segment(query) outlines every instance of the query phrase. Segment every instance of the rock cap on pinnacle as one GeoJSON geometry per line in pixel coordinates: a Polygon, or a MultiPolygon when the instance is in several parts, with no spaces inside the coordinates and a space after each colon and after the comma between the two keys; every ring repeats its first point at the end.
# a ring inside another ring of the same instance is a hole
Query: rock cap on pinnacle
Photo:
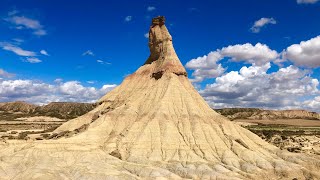
{"type": "Polygon", "coordinates": [[[158,25],[161,26],[165,24],[165,17],[163,16],[159,16],[154,18],[153,17],[152,22],[153,27],[154,25],[158,25]]]}

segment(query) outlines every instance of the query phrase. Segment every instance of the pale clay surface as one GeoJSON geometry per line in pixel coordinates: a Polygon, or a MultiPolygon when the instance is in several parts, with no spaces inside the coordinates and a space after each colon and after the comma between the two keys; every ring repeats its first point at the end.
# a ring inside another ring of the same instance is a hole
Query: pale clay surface
{"type": "Polygon", "coordinates": [[[267,143],[251,132],[229,121],[211,109],[194,88],[185,75],[185,71],[174,50],[171,37],[164,25],[153,25],[150,29],[150,38],[151,60],[125,79],[121,85],[100,99],[101,105],[92,111],[78,118],[68,121],[54,132],[72,131],[80,127],[84,124],[90,124],[87,130],[71,137],[54,140],[36,141],[11,141],[1,144],[0,155],[0,179],[121,179],[255,179],[305,179],[309,177],[320,178],[319,169],[320,161],[315,157],[281,151],[274,146],[267,143]],[[152,76],[162,70],[162,77],[157,79],[152,76]]]}

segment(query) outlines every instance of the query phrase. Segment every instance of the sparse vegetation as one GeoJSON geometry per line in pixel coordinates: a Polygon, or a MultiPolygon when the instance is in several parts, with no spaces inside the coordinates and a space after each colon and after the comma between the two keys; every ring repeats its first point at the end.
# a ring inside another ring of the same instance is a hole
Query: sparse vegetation
{"type": "Polygon", "coordinates": [[[216,109],[214,110],[222,115],[227,117],[232,120],[241,119],[253,119],[257,120],[274,119],[301,119],[316,120],[320,120],[320,116],[319,114],[315,112],[311,112],[304,110],[266,110],[255,108],[227,108],[223,109],[216,109]]]}
{"type": "Polygon", "coordinates": [[[27,139],[28,133],[29,132],[21,132],[21,134],[20,132],[17,138],[18,139],[20,139],[23,140],[21,139],[26,140],[27,139]]]}
{"type": "Polygon", "coordinates": [[[75,118],[84,114],[90,111],[97,106],[96,105],[95,103],[83,103],[61,102],[54,102],[44,106],[38,106],[31,104],[30,104],[23,102],[10,102],[8,103],[1,103],[0,106],[0,120],[10,121],[14,121],[18,118],[38,116],[42,116],[55,117],[61,119],[65,119],[67,120],[75,118]]]}
{"type": "Polygon", "coordinates": [[[320,146],[319,148],[320,134],[320,127],[299,127],[295,126],[277,125],[265,125],[259,124],[261,125],[253,125],[245,127],[259,136],[263,139],[272,144],[273,144],[281,149],[285,149],[291,152],[299,153],[302,152],[306,152],[315,154],[319,154],[320,146]]]}
{"type": "MultiPolygon", "coordinates": [[[[47,105],[43,106],[38,106],[30,104],[23,102],[11,102],[7,103],[0,103],[0,123],[0,132],[7,132],[11,134],[4,133],[1,137],[5,139],[27,139],[29,134],[39,134],[39,137],[34,138],[37,140],[45,139],[50,137],[49,133],[53,131],[63,123],[62,119],[67,120],[75,118],[84,114],[96,107],[96,104],[88,103],[66,103],[62,102],[56,103],[51,103],[47,105]],[[26,122],[27,119],[31,117],[38,117],[43,115],[44,119],[36,120],[39,122],[26,122]],[[50,120],[49,122],[45,122],[45,117],[51,117],[58,118],[59,121],[50,120]],[[44,136],[40,134],[45,133],[44,136]],[[19,133],[18,131],[23,131],[19,133]]],[[[65,134],[62,136],[71,136],[75,133],[83,132],[87,127],[86,125],[76,130],[73,134],[65,134]]]]}

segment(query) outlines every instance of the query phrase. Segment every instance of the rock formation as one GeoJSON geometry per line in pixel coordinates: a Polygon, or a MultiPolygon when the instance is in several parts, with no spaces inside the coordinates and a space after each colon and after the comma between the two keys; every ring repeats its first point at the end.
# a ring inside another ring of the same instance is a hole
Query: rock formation
{"type": "Polygon", "coordinates": [[[117,179],[165,178],[172,179],[190,178],[195,179],[267,179],[320,178],[319,171],[320,160],[310,156],[293,154],[282,151],[264,141],[254,134],[228,120],[210,108],[188,80],[186,72],[174,50],[171,37],[165,26],[165,17],[158,17],[153,19],[149,33],[150,56],[144,65],[139,68],[136,72],[126,77],[122,84],[107,94],[98,101],[100,105],[90,112],[82,116],[67,122],[57,129],[54,133],[61,134],[73,132],[71,137],[65,137],[55,140],[49,140],[38,142],[15,142],[9,145],[2,145],[0,152],[0,176],[9,179],[106,179],[110,178],[117,179]]]}
{"type": "Polygon", "coordinates": [[[232,120],[237,119],[247,119],[260,120],[264,120],[264,119],[268,120],[273,119],[271,120],[282,119],[295,119],[316,120],[320,120],[320,114],[319,114],[315,112],[311,112],[304,110],[266,110],[255,108],[227,108],[223,109],[216,109],[217,112],[227,117],[232,120]]]}
{"type": "Polygon", "coordinates": [[[30,113],[34,112],[34,111],[37,106],[32,104],[29,104],[25,102],[19,101],[15,101],[17,102],[10,102],[4,103],[0,103],[0,111],[11,112],[17,112],[26,113],[30,113]]]}
{"type": "Polygon", "coordinates": [[[53,102],[43,106],[37,107],[35,111],[32,115],[33,116],[38,115],[43,116],[47,116],[54,117],[62,119],[72,119],[82,115],[90,111],[96,107],[96,104],[92,103],[85,103],[67,102],[53,102]]]}
{"type": "Polygon", "coordinates": [[[165,17],[161,16],[153,19],[152,22],[149,33],[149,43],[150,55],[145,64],[152,64],[152,67],[149,67],[148,71],[152,70],[152,78],[158,79],[166,72],[170,72],[179,75],[187,76],[186,71],[182,65],[173,47],[172,38],[167,29],[165,25],[165,17]]]}
{"type": "Polygon", "coordinates": [[[16,118],[23,117],[45,116],[58,118],[63,119],[72,119],[82,115],[90,111],[96,107],[96,103],[87,103],[65,102],[53,102],[46,105],[41,106],[33,105],[35,104],[31,104],[24,102],[19,101],[15,102],[12,102],[0,103],[0,120],[15,120],[16,118]]]}

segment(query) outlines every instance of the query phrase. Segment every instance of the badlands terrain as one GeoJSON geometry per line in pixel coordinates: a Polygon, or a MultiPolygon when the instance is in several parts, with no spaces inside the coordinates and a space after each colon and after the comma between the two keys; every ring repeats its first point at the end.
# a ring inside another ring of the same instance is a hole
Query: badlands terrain
{"type": "Polygon", "coordinates": [[[47,105],[39,106],[24,102],[10,102],[6,103],[0,103],[0,137],[5,140],[12,139],[19,139],[26,140],[32,138],[38,140],[42,139],[48,135],[47,133],[51,132],[65,122],[71,119],[75,118],[84,114],[90,111],[96,107],[96,104],[85,103],[57,102],[50,103],[47,105]]]}
{"type": "Polygon", "coordinates": [[[224,109],[216,109],[216,111],[223,115],[227,117],[232,121],[248,129],[252,132],[258,135],[263,139],[270,143],[274,144],[281,149],[284,149],[289,151],[298,153],[299,152],[316,154],[320,155],[320,116],[318,113],[301,110],[266,110],[254,108],[228,108],[224,109]]]}
{"type": "MultiPolygon", "coordinates": [[[[136,72],[126,77],[119,86],[101,98],[89,112],[62,123],[55,118],[51,121],[61,123],[53,132],[48,132],[43,139],[33,140],[33,138],[4,140],[0,145],[0,178],[5,179],[320,179],[320,160],[318,155],[314,153],[293,153],[270,144],[255,134],[211,109],[191,84],[185,70],[173,48],[172,39],[165,25],[165,17],[157,17],[152,20],[149,32],[149,42],[150,56],[136,72]]],[[[41,115],[41,119],[22,120],[33,122],[50,122],[41,115]]],[[[26,107],[27,114],[33,107],[26,107]]],[[[19,117],[18,122],[26,117],[19,117]]]]}
{"type": "MultiPolygon", "coordinates": [[[[266,110],[254,108],[227,108],[223,109],[214,109],[219,113],[234,122],[248,129],[259,136],[266,141],[282,149],[298,153],[305,153],[320,154],[320,117],[318,113],[301,110],[266,110]]],[[[6,103],[0,103],[0,139],[5,140],[19,139],[22,140],[42,140],[52,138],[51,133],[57,128],[67,121],[80,116],[94,109],[98,105],[94,103],[85,103],[55,102],[42,106],[38,106],[24,102],[10,102],[6,103]]]]}

